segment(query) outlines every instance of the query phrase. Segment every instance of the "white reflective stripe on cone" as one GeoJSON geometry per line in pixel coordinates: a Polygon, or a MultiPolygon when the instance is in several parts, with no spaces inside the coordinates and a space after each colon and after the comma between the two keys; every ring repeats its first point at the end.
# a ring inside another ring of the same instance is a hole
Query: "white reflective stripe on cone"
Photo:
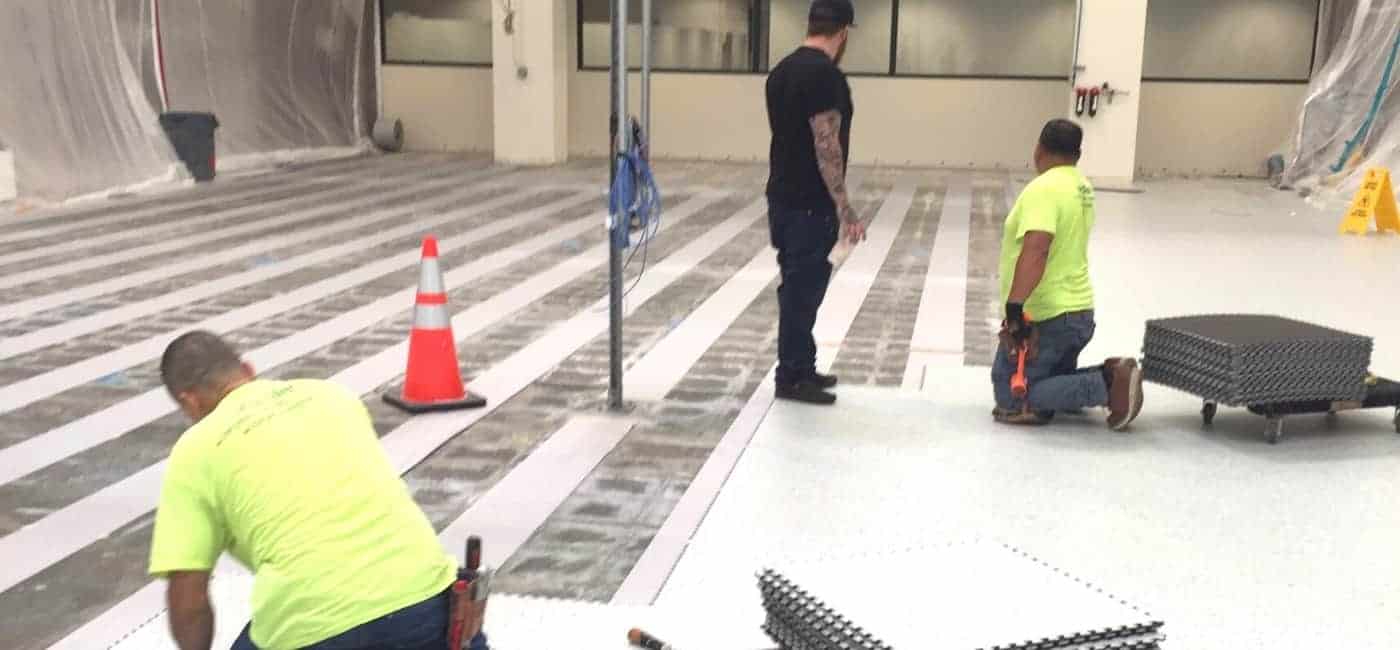
{"type": "Polygon", "coordinates": [[[450,318],[445,304],[420,304],[415,307],[414,329],[427,330],[437,330],[450,329],[450,318]]]}
{"type": "Polygon", "coordinates": [[[425,257],[422,261],[420,268],[419,293],[430,294],[438,294],[445,293],[443,278],[438,259],[434,257],[425,257]]]}

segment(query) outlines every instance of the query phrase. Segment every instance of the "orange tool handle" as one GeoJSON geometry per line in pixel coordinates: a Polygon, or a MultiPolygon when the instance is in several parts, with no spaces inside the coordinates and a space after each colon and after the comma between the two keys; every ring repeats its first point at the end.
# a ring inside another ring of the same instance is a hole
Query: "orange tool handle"
{"type": "Polygon", "coordinates": [[[1025,373],[1025,361],[1027,353],[1026,346],[1022,345],[1017,353],[1017,370],[1011,379],[1011,390],[1014,396],[1022,400],[1028,394],[1028,385],[1025,373]]]}
{"type": "MultiPolygon", "coordinates": [[[[1025,367],[1026,359],[1029,349],[1029,342],[1023,342],[1019,347],[1017,354],[1017,370],[1011,379],[1011,390],[1014,396],[1019,399],[1024,399],[1028,392],[1028,384],[1025,373],[1025,367]]],[[[1031,315],[1027,312],[1023,314],[1023,319],[1028,327],[1031,323],[1031,315]]]]}

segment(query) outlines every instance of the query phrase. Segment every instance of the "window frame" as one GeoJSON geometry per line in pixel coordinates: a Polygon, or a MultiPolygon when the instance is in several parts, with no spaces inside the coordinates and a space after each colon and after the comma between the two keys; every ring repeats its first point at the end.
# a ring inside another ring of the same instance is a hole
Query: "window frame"
{"type": "Polygon", "coordinates": [[[376,0],[378,4],[379,23],[377,27],[379,31],[379,60],[381,65],[396,65],[428,67],[469,68],[490,68],[494,67],[494,61],[482,62],[463,62],[390,59],[388,53],[388,44],[386,24],[388,17],[384,9],[384,0],[376,0]]]}

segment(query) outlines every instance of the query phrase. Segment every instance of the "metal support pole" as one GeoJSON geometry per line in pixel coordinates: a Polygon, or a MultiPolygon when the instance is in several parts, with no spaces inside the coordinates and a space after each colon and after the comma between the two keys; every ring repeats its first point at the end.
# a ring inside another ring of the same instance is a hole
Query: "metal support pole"
{"type": "Polygon", "coordinates": [[[641,55],[641,75],[640,79],[641,105],[640,104],[642,132],[649,150],[653,145],[654,140],[651,128],[651,112],[650,108],[651,88],[650,82],[652,51],[652,0],[642,0],[641,55]]]}
{"type": "MultiPolygon", "coordinates": [[[[610,367],[608,409],[614,411],[623,411],[622,360],[623,264],[623,247],[629,230],[629,215],[624,210],[610,215],[609,223],[610,313],[610,367]]],[[[610,189],[616,176],[618,154],[627,152],[631,134],[627,118],[627,60],[626,53],[628,0],[613,0],[611,24],[613,41],[611,61],[612,91],[612,115],[609,126],[613,136],[611,144],[610,189]]]]}

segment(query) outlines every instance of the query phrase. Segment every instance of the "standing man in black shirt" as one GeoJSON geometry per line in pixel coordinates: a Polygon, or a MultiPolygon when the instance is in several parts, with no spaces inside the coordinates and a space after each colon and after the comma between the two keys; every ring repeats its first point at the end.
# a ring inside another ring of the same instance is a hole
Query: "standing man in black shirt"
{"type": "Polygon", "coordinates": [[[802,45],[771,70],[766,85],[767,112],[772,136],[770,147],[770,175],[767,188],[771,242],[777,250],[782,279],[778,291],[780,314],[776,398],[825,405],[834,403],[837,397],[827,390],[836,386],[837,378],[816,371],[816,347],[812,331],[833,270],[828,258],[840,236],[854,243],[865,238],[865,228],[851,207],[845,181],[853,107],[849,85],[839,67],[855,17],[851,0],[814,0],[809,11],[807,36],[802,45]]]}

